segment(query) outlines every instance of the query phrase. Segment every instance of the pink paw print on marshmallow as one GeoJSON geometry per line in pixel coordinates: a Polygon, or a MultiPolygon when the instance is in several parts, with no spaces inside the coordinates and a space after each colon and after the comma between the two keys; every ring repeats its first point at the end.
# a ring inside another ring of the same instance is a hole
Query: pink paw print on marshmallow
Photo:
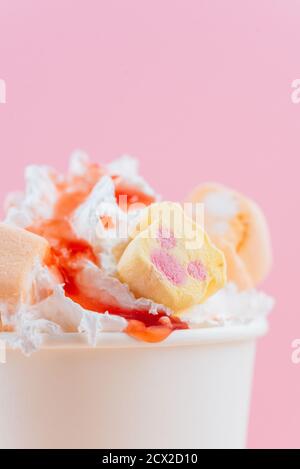
{"type": "Polygon", "coordinates": [[[158,231],[158,240],[162,249],[157,249],[152,252],[151,256],[151,260],[158,270],[159,270],[172,282],[176,285],[182,285],[186,280],[187,274],[194,278],[204,282],[207,274],[204,266],[200,260],[191,260],[185,268],[176,257],[165,251],[176,247],[176,239],[173,232],[161,226],[158,231]]]}
{"type": "Polygon", "coordinates": [[[195,261],[190,261],[187,267],[187,271],[190,276],[201,281],[205,281],[207,276],[206,271],[204,266],[200,260],[193,260],[195,261]]]}
{"type": "Polygon", "coordinates": [[[183,285],[186,280],[186,273],[185,269],[176,258],[176,257],[169,253],[161,249],[154,249],[151,254],[151,261],[158,271],[160,271],[169,281],[175,285],[183,285]]]}
{"type": "Polygon", "coordinates": [[[155,212],[157,216],[147,225],[144,219],[135,233],[135,237],[129,242],[118,263],[118,273],[121,280],[127,284],[136,297],[144,297],[165,305],[177,313],[203,301],[209,296],[214,293],[226,283],[226,269],[223,253],[214,246],[202,229],[186,216],[179,204],[164,203],[162,211],[157,209],[159,204],[155,204],[155,212]],[[194,233],[193,243],[190,243],[190,237],[186,234],[194,233]],[[166,214],[169,207],[170,214],[166,214]]]}

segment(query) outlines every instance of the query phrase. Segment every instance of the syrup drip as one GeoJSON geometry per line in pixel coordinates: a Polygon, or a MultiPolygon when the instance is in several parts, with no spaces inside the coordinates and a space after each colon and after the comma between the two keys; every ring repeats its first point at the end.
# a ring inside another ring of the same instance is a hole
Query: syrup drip
{"type": "Polygon", "coordinates": [[[116,188],[115,193],[117,201],[120,207],[125,210],[126,209],[125,204],[127,204],[128,210],[134,204],[142,204],[146,206],[150,205],[151,203],[155,202],[155,198],[153,196],[146,194],[135,187],[128,185],[123,182],[116,179],[115,184],[116,188]]]}
{"type": "Polygon", "coordinates": [[[88,168],[84,176],[75,176],[69,181],[57,182],[57,188],[60,194],[54,210],[54,218],[62,218],[69,217],[86,199],[90,194],[92,190],[101,177],[105,174],[104,170],[97,164],[91,164],[88,168]]]}

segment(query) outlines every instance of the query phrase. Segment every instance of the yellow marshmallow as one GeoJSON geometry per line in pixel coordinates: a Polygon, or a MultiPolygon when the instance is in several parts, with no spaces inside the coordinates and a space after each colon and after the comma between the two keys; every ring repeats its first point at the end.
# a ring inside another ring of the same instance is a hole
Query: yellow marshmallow
{"type": "Polygon", "coordinates": [[[179,312],[191,306],[201,302],[225,285],[226,277],[225,259],[223,253],[214,246],[202,229],[186,216],[179,204],[166,203],[162,204],[155,204],[154,213],[151,219],[152,223],[148,225],[146,218],[142,219],[133,235],[135,236],[129,243],[119,260],[118,267],[119,278],[128,285],[135,296],[149,298],[170,308],[175,312],[179,312]]]}
{"type": "Polygon", "coordinates": [[[260,208],[256,203],[233,190],[219,184],[209,183],[197,187],[186,200],[190,202],[204,204],[205,218],[205,228],[215,244],[224,251],[227,263],[228,280],[233,281],[242,289],[251,288],[264,279],[270,269],[272,259],[270,235],[266,220],[260,208]]]}

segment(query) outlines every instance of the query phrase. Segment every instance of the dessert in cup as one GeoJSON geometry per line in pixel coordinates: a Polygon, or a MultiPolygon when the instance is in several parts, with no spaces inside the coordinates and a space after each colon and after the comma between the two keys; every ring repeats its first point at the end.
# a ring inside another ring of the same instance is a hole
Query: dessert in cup
{"type": "Polygon", "coordinates": [[[0,444],[4,447],[42,447],[124,448],[147,447],[243,447],[245,443],[251,379],[256,337],[265,333],[267,326],[266,316],[272,308],[273,300],[255,288],[268,273],[271,263],[270,238],[264,215],[254,202],[232,190],[217,184],[204,184],[195,189],[183,203],[163,201],[139,174],[136,161],[126,155],[106,166],[90,162],[86,154],[75,152],[66,177],[49,167],[32,166],[26,169],[26,192],[10,194],[5,203],[6,215],[0,226],[0,290],[1,338],[7,346],[7,363],[1,369],[1,400],[6,403],[0,423],[0,444]],[[199,222],[195,205],[204,211],[204,218],[199,222]],[[13,405],[16,420],[10,424],[13,405]],[[30,421],[31,433],[25,430],[30,421]]]}

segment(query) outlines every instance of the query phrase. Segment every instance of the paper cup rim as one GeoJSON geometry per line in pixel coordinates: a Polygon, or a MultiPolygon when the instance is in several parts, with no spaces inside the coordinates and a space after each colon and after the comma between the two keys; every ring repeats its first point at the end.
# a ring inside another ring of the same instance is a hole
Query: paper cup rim
{"type": "MultiPolygon", "coordinates": [[[[95,345],[89,345],[86,334],[80,333],[64,333],[57,335],[42,334],[42,338],[41,349],[51,349],[104,348],[113,348],[117,349],[124,348],[153,348],[187,346],[199,346],[209,344],[219,344],[231,342],[241,342],[254,340],[266,334],[268,330],[268,322],[266,318],[262,318],[251,321],[249,324],[207,327],[184,330],[178,330],[171,333],[168,338],[161,342],[155,343],[149,343],[137,340],[129,336],[123,332],[102,332],[98,337],[95,345]]],[[[11,339],[14,333],[2,332],[0,335],[0,340],[11,339]]]]}

